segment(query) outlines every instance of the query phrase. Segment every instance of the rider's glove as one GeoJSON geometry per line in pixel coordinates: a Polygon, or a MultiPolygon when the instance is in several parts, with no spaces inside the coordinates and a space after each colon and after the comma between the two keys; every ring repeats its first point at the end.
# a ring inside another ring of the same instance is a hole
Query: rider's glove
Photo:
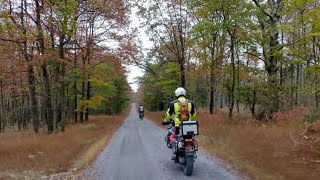
{"type": "Polygon", "coordinates": [[[160,124],[165,125],[167,125],[171,122],[164,122],[164,121],[160,124]]]}

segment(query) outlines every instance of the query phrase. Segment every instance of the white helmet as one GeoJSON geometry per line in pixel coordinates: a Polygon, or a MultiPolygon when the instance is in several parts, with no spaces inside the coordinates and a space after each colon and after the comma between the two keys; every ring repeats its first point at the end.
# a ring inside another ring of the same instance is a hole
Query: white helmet
{"type": "Polygon", "coordinates": [[[186,96],[186,90],[184,88],[180,87],[176,89],[175,92],[175,96],[177,97],[182,96],[180,95],[186,96]]]}

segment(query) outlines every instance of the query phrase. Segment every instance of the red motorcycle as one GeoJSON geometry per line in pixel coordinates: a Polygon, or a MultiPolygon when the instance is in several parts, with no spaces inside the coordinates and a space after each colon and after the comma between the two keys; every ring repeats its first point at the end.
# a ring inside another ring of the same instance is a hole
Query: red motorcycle
{"type": "Polygon", "coordinates": [[[196,160],[197,156],[196,152],[198,149],[198,143],[195,139],[195,136],[199,134],[199,126],[198,121],[186,121],[182,122],[179,128],[179,134],[176,134],[176,130],[173,119],[170,121],[170,125],[168,128],[168,135],[164,138],[167,143],[168,148],[172,148],[176,155],[174,161],[175,163],[179,163],[183,165],[184,165],[184,172],[187,176],[191,176],[193,171],[193,163],[195,158],[196,160]]]}

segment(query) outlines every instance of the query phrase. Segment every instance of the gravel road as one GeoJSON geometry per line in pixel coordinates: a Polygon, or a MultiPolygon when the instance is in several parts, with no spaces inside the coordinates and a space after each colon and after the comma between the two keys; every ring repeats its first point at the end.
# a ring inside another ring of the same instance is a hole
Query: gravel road
{"type": "Polygon", "coordinates": [[[85,179],[123,180],[184,180],[188,179],[211,180],[215,179],[220,180],[228,179],[226,180],[240,179],[239,177],[227,169],[210,157],[205,153],[198,151],[198,158],[195,160],[193,174],[189,177],[184,175],[182,165],[176,164],[171,160],[172,151],[165,146],[164,137],[167,132],[146,119],[142,120],[138,119],[138,114],[135,110],[136,108],[134,103],[131,111],[124,123],[114,135],[110,143],[98,157],[91,167],[85,172],[85,179]]]}

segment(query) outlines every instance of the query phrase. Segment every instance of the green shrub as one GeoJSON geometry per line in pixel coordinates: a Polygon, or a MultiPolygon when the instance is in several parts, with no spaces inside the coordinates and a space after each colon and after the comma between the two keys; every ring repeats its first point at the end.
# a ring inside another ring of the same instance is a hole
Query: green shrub
{"type": "Polygon", "coordinates": [[[310,122],[311,123],[316,121],[320,119],[320,115],[319,114],[311,113],[313,114],[309,114],[304,117],[304,121],[306,122],[310,122]]]}

